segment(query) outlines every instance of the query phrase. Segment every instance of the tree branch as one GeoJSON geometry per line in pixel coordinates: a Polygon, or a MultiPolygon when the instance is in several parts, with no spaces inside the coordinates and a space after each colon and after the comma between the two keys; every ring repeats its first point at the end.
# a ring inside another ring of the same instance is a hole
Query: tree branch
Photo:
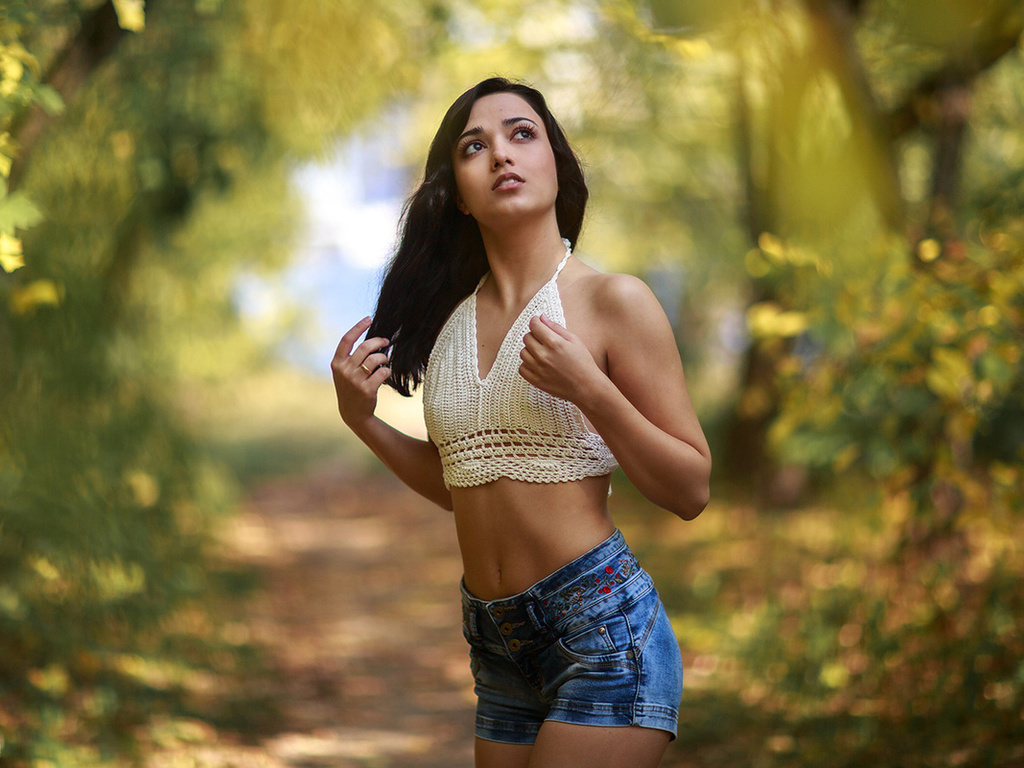
{"type": "Polygon", "coordinates": [[[860,4],[849,0],[811,0],[806,6],[818,54],[835,76],[853,126],[854,139],[866,161],[866,172],[876,206],[889,227],[899,232],[903,226],[904,208],[897,162],[890,133],[865,72],[855,40],[853,27],[860,4]]]}
{"type": "MultiPolygon", "coordinates": [[[[58,92],[66,104],[70,104],[89,77],[114,50],[126,31],[121,28],[112,0],[108,0],[84,18],[78,31],[57,57],[46,76],[45,82],[58,92]]],[[[54,117],[35,104],[17,118],[11,127],[11,134],[18,147],[18,154],[12,166],[8,182],[9,189],[13,190],[22,178],[34,148],[54,117]]]]}
{"type": "Polygon", "coordinates": [[[939,69],[923,78],[910,90],[901,103],[888,112],[886,119],[891,136],[895,139],[903,137],[931,119],[930,103],[940,92],[952,86],[963,86],[969,84],[981,74],[996,64],[1003,56],[1016,49],[1024,30],[1024,20],[1018,19],[1011,24],[1006,13],[997,15],[987,26],[989,34],[978,44],[970,47],[968,54],[955,57],[939,69]]]}

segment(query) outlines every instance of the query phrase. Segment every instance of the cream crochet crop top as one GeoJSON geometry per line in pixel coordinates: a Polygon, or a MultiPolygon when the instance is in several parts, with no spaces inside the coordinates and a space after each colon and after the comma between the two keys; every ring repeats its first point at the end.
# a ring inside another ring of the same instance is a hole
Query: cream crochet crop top
{"type": "Polygon", "coordinates": [[[428,433],[440,452],[445,485],[449,488],[481,485],[503,477],[522,481],[543,483],[573,481],[609,473],[619,465],[601,436],[589,430],[578,406],[533,387],[519,374],[520,352],[530,319],[543,313],[564,327],[565,319],[556,280],[572,252],[566,240],[566,254],[552,277],[534,295],[506,334],[490,371],[482,380],[479,374],[476,328],[476,294],[487,278],[486,274],[475,290],[457,306],[439,333],[431,352],[423,382],[424,415],[428,433]]]}

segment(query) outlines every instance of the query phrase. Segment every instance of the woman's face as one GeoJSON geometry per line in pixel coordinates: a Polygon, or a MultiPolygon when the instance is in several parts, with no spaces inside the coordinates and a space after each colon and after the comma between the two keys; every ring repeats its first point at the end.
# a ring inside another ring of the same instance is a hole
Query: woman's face
{"type": "Polygon", "coordinates": [[[542,119],[524,99],[515,94],[506,92],[484,96],[475,102],[453,152],[453,165],[461,211],[474,217],[483,228],[501,228],[521,218],[549,213],[554,216],[554,205],[558,193],[557,172],[554,155],[542,119]]]}

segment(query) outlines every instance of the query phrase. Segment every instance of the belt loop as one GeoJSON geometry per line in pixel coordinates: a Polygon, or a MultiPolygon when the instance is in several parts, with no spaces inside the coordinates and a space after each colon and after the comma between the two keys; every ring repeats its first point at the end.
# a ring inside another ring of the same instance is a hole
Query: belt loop
{"type": "Polygon", "coordinates": [[[524,606],[528,617],[536,630],[547,632],[551,630],[544,619],[544,611],[539,598],[531,595],[530,599],[524,603],[524,606]]]}
{"type": "Polygon", "coordinates": [[[477,615],[478,608],[475,600],[467,595],[463,595],[463,621],[465,625],[465,630],[469,638],[476,639],[480,638],[478,626],[477,615]]]}

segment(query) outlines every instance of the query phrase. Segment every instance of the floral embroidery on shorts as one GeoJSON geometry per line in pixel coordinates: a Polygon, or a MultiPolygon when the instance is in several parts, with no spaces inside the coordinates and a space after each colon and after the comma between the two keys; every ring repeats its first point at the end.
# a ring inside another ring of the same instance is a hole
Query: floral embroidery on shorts
{"type": "Polygon", "coordinates": [[[615,587],[624,583],[641,568],[632,552],[625,552],[614,565],[608,565],[584,576],[544,601],[543,605],[550,610],[555,619],[559,619],[570,613],[577,611],[591,598],[611,593],[615,587]]]}

